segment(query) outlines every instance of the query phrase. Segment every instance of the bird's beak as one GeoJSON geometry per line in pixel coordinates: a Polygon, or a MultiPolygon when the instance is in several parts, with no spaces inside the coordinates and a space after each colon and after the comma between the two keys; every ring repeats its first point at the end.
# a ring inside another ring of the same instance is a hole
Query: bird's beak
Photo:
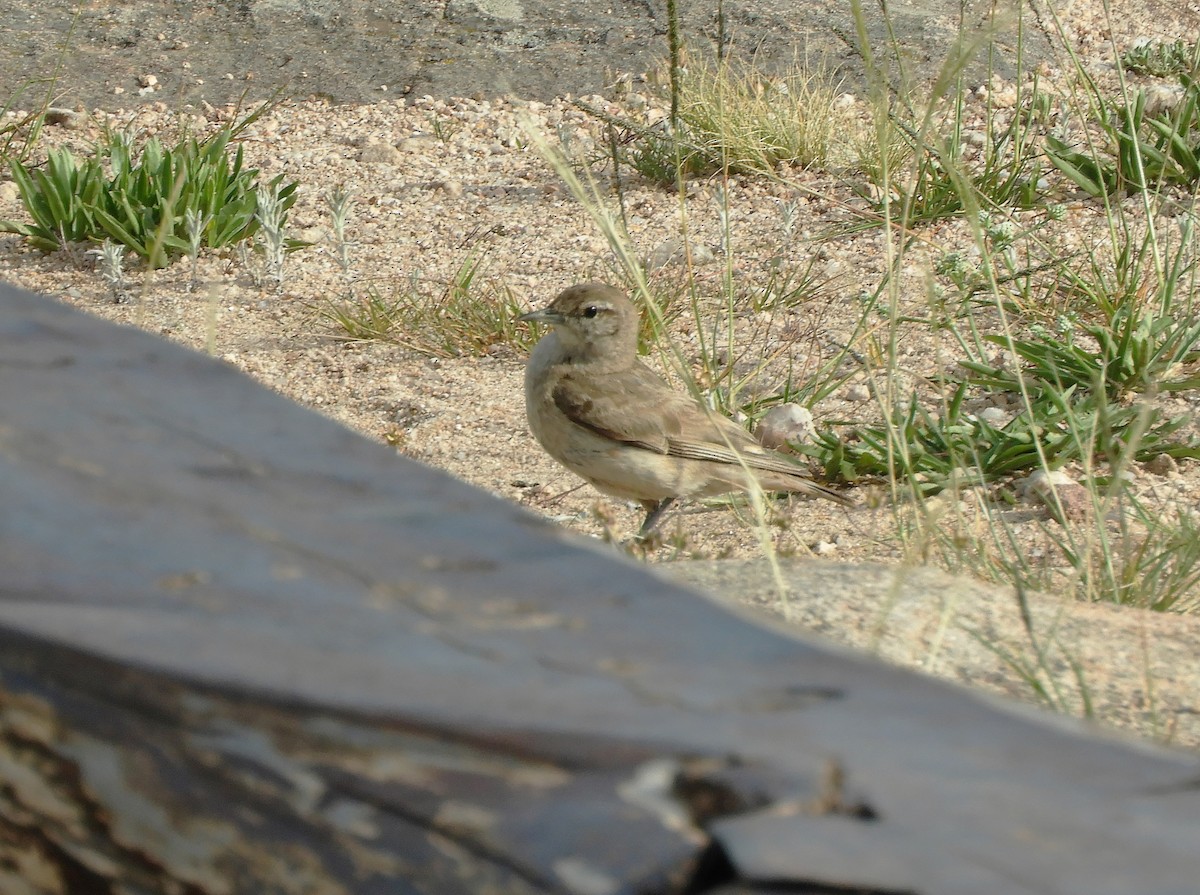
{"type": "Polygon", "coordinates": [[[565,319],[561,313],[548,307],[536,310],[519,315],[516,319],[520,321],[552,325],[563,323],[565,319]]]}

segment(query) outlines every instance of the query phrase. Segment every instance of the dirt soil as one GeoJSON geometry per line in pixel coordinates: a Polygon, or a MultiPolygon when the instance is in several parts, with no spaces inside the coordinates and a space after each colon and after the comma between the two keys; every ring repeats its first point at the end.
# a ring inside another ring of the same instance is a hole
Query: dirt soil
{"type": "MultiPolygon", "coordinates": [[[[290,234],[314,244],[288,257],[281,290],[255,283],[251,264],[234,252],[202,255],[195,271],[187,260],[152,274],[130,263],[128,295],[118,303],[84,246],[44,255],[13,235],[0,236],[0,277],[109,319],[135,325],[222,358],[264,384],[420,461],[434,465],[588,536],[620,539],[635,531],[641,511],[596,493],[544,454],[525,428],[520,349],[499,341],[480,356],[435,356],[412,347],[431,333],[411,332],[407,344],[347,340],[330,319],[331,310],[353,306],[372,292],[392,301],[412,290],[436,296],[466,263],[481,262],[473,289],[488,301],[510,294],[521,308],[540,307],[566,286],[589,278],[618,282],[609,248],[592,221],[529,142],[529,127],[587,160],[603,157],[605,129],[568,98],[410,96],[348,106],[313,100],[283,102],[245,133],[246,160],[269,178],[279,174],[301,183],[290,234]],[[356,198],[349,220],[349,269],[340,267],[325,196],[341,184],[356,198]]],[[[860,219],[866,205],[834,174],[794,171],[783,184],[750,177],[695,181],[688,189],[685,218],[677,195],[631,176],[621,184],[628,226],[636,251],[651,262],[653,284],[664,294],[679,294],[689,273],[677,249],[686,242],[702,300],[715,299],[727,274],[750,296],[779,271],[811,269],[819,286],[802,304],[739,310],[735,324],[739,374],[750,373],[764,356],[776,359],[747,382],[746,395],[774,393],[790,375],[803,380],[852,337],[862,294],[873,290],[886,271],[879,228],[820,241],[813,238],[860,219]],[[731,246],[723,238],[722,209],[728,204],[731,246]]],[[[788,500],[771,506],[768,531],[779,554],[895,563],[905,555],[881,486],[863,486],[849,511],[823,502],[788,500]]],[[[191,107],[164,104],[150,91],[132,108],[89,107],[45,130],[38,152],[59,144],[87,151],[106,126],[171,138],[185,129],[200,133],[229,119],[233,108],[204,102],[191,107]]],[[[760,531],[743,505],[689,505],[666,519],[667,544],[648,560],[761,557],[760,531]]],[[[1068,19],[1070,36],[1086,64],[1101,75],[1111,70],[1110,36],[1122,48],[1142,36],[1170,39],[1200,33],[1200,12],[1146,3],[1109,33],[1096,4],[1076,3],[1068,19]]],[[[901,275],[906,313],[926,315],[929,272],[942,253],[971,245],[965,224],[955,220],[927,227],[901,275]]],[[[959,354],[950,339],[929,338],[927,328],[915,324],[890,387],[898,396],[925,391],[959,354]]],[[[1200,464],[1158,463],[1134,471],[1139,496],[1166,512],[1191,511],[1200,486],[1200,464]]],[[[860,373],[813,409],[818,421],[870,419],[880,383],[860,373]]],[[[1048,511],[1015,485],[1008,520],[1030,556],[1054,560],[1042,534],[1048,511]]],[[[663,103],[633,72],[619,98],[610,92],[586,97],[596,107],[652,119],[663,103]]],[[[1077,196],[1065,195],[1071,241],[1076,248],[1103,232],[1102,208],[1077,196]]],[[[706,333],[683,307],[672,332],[696,373],[706,333]]],[[[25,219],[14,183],[0,181],[0,218],[25,219]]],[[[948,524],[974,525],[979,514],[967,503],[945,506],[948,524]]],[[[1111,625],[1141,630],[1133,610],[1113,610],[1111,625]]],[[[1197,398],[1186,393],[1168,403],[1172,411],[1195,413],[1197,398]]],[[[1013,84],[1000,80],[986,85],[994,100],[1014,95],[1013,84]]],[[[1043,87],[1063,80],[1058,68],[1045,64],[1043,87]]],[[[983,113],[983,90],[972,95],[974,113],[983,113]]],[[[977,407],[1011,410],[998,398],[977,407]]],[[[847,90],[845,105],[862,104],[847,90]]]]}

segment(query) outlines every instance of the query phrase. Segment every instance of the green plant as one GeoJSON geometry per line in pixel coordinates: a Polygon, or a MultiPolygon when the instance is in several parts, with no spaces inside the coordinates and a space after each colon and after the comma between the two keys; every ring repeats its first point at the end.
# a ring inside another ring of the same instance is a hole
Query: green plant
{"type": "Polygon", "coordinates": [[[347,233],[347,226],[354,203],[353,194],[342,184],[338,184],[325,193],[324,198],[330,213],[333,229],[333,253],[345,282],[349,288],[352,281],[351,251],[357,246],[347,233]]]}
{"type": "Polygon", "coordinates": [[[1082,151],[1052,133],[1045,136],[1046,156],[1059,171],[1078,187],[1094,197],[1151,190],[1167,183],[1193,187],[1200,182],[1200,86],[1195,79],[1185,75],[1180,77],[1185,95],[1170,113],[1148,115],[1146,91],[1138,91],[1127,106],[1098,100],[1102,113],[1097,125],[1104,142],[1101,146],[1086,145],[1082,151]]]}
{"type": "Polygon", "coordinates": [[[780,168],[818,166],[844,162],[850,155],[845,143],[847,133],[862,130],[855,118],[838,103],[838,84],[825,69],[796,67],[775,79],[748,68],[738,68],[725,59],[713,65],[689,58],[686,64],[672,64],[669,69],[670,115],[657,125],[644,125],[583,103],[575,104],[613,128],[620,136],[609,143],[615,169],[623,163],[649,181],[672,188],[682,179],[722,171],[776,175],[780,168]]]}
{"type": "Polygon", "coordinates": [[[51,150],[44,169],[28,169],[19,161],[13,160],[11,169],[25,208],[35,222],[31,226],[0,219],[0,230],[22,234],[31,244],[45,252],[53,251],[69,243],[100,239],[104,231],[96,219],[96,211],[101,201],[105,178],[98,159],[78,160],[68,148],[51,150]]]}
{"type": "MultiPolygon", "coordinates": [[[[18,233],[42,251],[53,251],[70,242],[113,240],[129,248],[154,267],[163,267],[175,257],[191,254],[196,234],[187,228],[200,220],[203,246],[215,249],[251,238],[260,228],[258,170],[245,168],[240,144],[231,158],[227,151],[231,140],[261,113],[261,108],[238,123],[227,125],[206,140],[186,139],[168,149],[156,138],[147,139],[136,158],[131,140],[123,134],[108,132],[91,158],[79,159],[68,149],[53,149],[42,169],[12,160],[12,174],[32,223],[0,221],[0,230],[18,233]]],[[[266,184],[277,198],[283,219],[295,200],[296,182],[284,184],[281,174],[266,184]]]]}
{"type": "Polygon", "coordinates": [[[858,150],[860,164],[877,192],[876,208],[881,211],[884,200],[899,205],[908,224],[954,216],[971,209],[1032,208],[1039,199],[1041,172],[1039,137],[1049,115],[1050,103],[1035,81],[1013,110],[1006,114],[990,107],[984,112],[985,129],[978,157],[968,162],[965,152],[967,116],[961,86],[953,98],[948,132],[944,137],[894,116],[885,131],[890,144],[880,150],[894,158],[888,166],[866,161],[862,149],[858,150]],[[897,167],[894,159],[911,159],[907,166],[897,167]],[[892,173],[884,180],[885,168],[892,173]]]}
{"type": "Polygon", "coordinates": [[[124,247],[105,240],[99,249],[92,250],[92,254],[96,255],[97,270],[109,287],[114,303],[122,303],[128,300],[129,296],[128,283],[124,275],[123,262],[124,247]]]}
{"type": "Polygon", "coordinates": [[[375,288],[369,288],[361,298],[341,300],[331,300],[319,308],[319,316],[336,330],[336,337],[352,341],[391,341],[394,330],[398,328],[400,319],[405,312],[408,303],[405,296],[386,298],[375,288]]]}
{"type": "Polygon", "coordinates": [[[1197,66],[1197,44],[1179,39],[1171,42],[1152,40],[1139,41],[1124,51],[1120,57],[1122,66],[1128,71],[1163,78],[1195,73],[1197,66]]]}
{"type": "Polygon", "coordinates": [[[952,486],[989,483],[1047,465],[1056,466],[1097,453],[1118,453],[1131,433],[1138,432],[1138,459],[1146,459],[1158,453],[1200,457],[1200,441],[1176,443],[1169,439],[1188,422],[1181,417],[1161,421],[1156,414],[1146,428],[1141,407],[1112,407],[1093,394],[1045,389],[1029,408],[1000,427],[965,409],[969,383],[959,381],[943,406],[936,412],[923,406],[917,397],[889,412],[881,424],[851,426],[841,433],[831,426],[818,432],[812,444],[797,446],[797,450],[820,463],[830,481],[858,482],[865,478],[899,478],[920,494],[933,494],[952,486]]]}
{"type": "Polygon", "coordinates": [[[463,127],[463,121],[448,115],[441,115],[431,110],[426,116],[426,120],[434,136],[444,146],[448,146],[463,127]]]}
{"type": "Polygon", "coordinates": [[[1181,319],[1123,306],[1110,322],[1077,327],[1069,324],[1064,332],[1054,334],[1038,326],[1029,338],[1013,339],[1001,334],[984,335],[985,341],[1008,349],[1027,364],[1020,373],[973,360],[963,360],[963,366],[972,371],[975,384],[1018,392],[1020,375],[1043,387],[1064,388],[1095,388],[1113,400],[1119,400],[1128,392],[1169,392],[1200,388],[1200,374],[1187,371],[1200,361],[1200,320],[1194,317],[1181,319]]]}
{"type": "MultiPolygon", "coordinates": [[[[1038,324],[1031,327],[1026,337],[1018,338],[1007,332],[982,336],[982,342],[1003,347],[1025,363],[1023,370],[1007,370],[969,356],[963,363],[977,385],[1018,392],[1022,380],[1058,388],[1096,389],[1113,401],[1122,401],[1128,392],[1155,394],[1200,388],[1200,310],[1194,304],[1196,269],[1194,258],[1194,227],[1190,217],[1184,216],[1175,248],[1163,247],[1149,231],[1140,241],[1122,241],[1109,264],[1093,251],[1085,271],[1069,270],[1054,279],[1055,289],[1064,281],[1076,299],[1073,311],[1060,316],[1053,332],[1038,324]]],[[[1022,305],[1038,304],[1027,283],[1022,305]]]]}

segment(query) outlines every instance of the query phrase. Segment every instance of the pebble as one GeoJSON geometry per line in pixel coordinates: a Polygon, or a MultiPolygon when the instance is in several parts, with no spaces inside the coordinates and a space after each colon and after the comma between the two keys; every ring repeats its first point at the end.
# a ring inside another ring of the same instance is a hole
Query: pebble
{"type": "Polygon", "coordinates": [[[1002,428],[1009,423],[1013,417],[1004,409],[997,406],[989,406],[980,411],[977,415],[980,419],[995,428],[1002,428]]]}
{"type": "Polygon", "coordinates": [[[1092,502],[1088,489],[1062,470],[1037,470],[1027,477],[1024,487],[1026,496],[1043,504],[1053,513],[1057,513],[1060,506],[1067,521],[1082,521],[1088,517],[1092,509],[1092,502]]]}
{"type": "Polygon", "coordinates": [[[772,407],[759,421],[756,432],[759,441],[763,446],[773,449],[786,449],[790,443],[802,443],[810,440],[815,430],[812,413],[806,407],[793,403],[784,403],[772,407]]]}
{"type": "MultiPolygon", "coordinates": [[[[685,243],[682,238],[676,237],[661,243],[650,252],[646,260],[646,265],[649,271],[659,270],[668,266],[674,266],[684,264],[688,254],[685,250],[685,243]]],[[[715,255],[711,249],[702,244],[691,244],[690,250],[692,264],[701,265],[712,263],[715,259],[715,255]]]]}
{"type": "Polygon", "coordinates": [[[870,388],[864,383],[855,383],[847,386],[843,393],[844,399],[852,402],[861,403],[870,400],[871,396],[870,388]]]}
{"type": "Polygon", "coordinates": [[[44,120],[47,124],[60,126],[68,130],[77,130],[83,128],[86,122],[86,117],[81,113],[74,110],[60,107],[48,107],[45,113],[44,120]]]}
{"type": "Polygon", "coordinates": [[[359,161],[364,164],[393,165],[398,165],[402,163],[403,157],[400,151],[395,147],[386,143],[373,142],[365,144],[359,152],[359,161]]]}
{"type": "Polygon", "coordinates": [[[1147,461],[1144,465],[1145,469],[1153,474],[1163,477],[1172,477],[1178,475],[1179,469],[1178,463],[1175,458],[1168,454],[1158,454],[1147,461]]]}

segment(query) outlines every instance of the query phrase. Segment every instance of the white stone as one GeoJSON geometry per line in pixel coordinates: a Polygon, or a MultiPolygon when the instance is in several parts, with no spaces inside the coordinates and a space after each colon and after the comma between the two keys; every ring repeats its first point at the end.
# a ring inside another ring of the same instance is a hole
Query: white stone
{"type": "Polygon", "coordinates": [[[760,420],[756,430],[758,440],[766,447],[773,449],[786,448],[789,443],[802,443],[811,439],[815,428],[812,414],[806,407],[793,403],[784,403],[771,408],[760,420]]]}

